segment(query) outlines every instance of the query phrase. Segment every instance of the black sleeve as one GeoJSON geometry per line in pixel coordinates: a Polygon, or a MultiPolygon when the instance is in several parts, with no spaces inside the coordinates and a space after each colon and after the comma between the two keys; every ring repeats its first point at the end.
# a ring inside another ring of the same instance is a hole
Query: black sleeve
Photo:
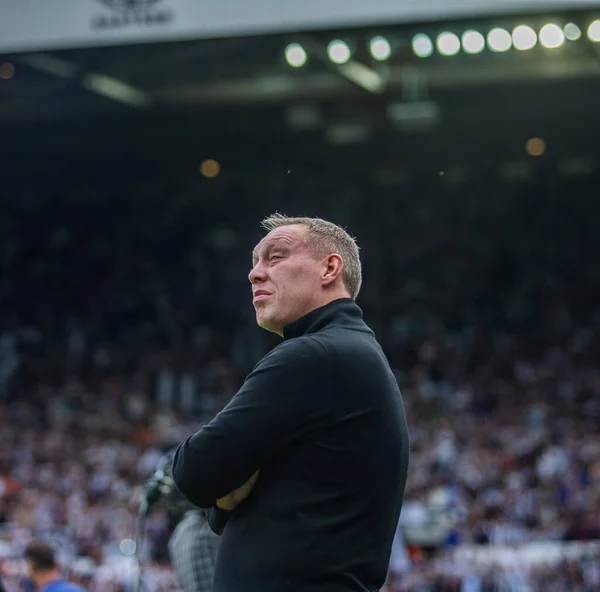
{"type": "Polygon", "coordinates": [[[232,513],[221,509],[215,506],[207,510],[207,521],[212,531],[217,535],[221,536],[231,514],[232,513]]]}
{"type": "Polygon", "coordinates": [[[247,378],[240,390],[226,407],[208,424],[178,447],[173,464],[173,477],[178,488],[196,507],[211,508],[218,499],[244,484],[257,471],[264,467],[292,442],[322,425],[329,411],[329,399],[331,375],[323,346],[311,336],[285,341],[264,358],[247,378]]]}

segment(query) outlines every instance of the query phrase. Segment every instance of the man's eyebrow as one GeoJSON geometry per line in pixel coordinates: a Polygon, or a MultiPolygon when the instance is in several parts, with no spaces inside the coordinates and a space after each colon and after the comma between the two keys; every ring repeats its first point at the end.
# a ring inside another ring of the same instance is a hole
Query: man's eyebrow
{"type": "MultiPolygon", "coordinates": [[[[291,243],[291,241],[285,237],[280,237],[268,243],[262,247],[263,251],[267,252],[271,251],[276,248],[282,250],[288,251],[291,243]]],[[[259,254],[257,249],[254,249],[252,253],[252,258],[255,263],[259,258],[259,254]]]]}

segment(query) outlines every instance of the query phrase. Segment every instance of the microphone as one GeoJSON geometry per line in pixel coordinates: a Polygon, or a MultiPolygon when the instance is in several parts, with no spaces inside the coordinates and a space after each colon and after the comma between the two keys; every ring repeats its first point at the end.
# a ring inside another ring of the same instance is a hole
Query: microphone
{"type": "Polygon", "coordinates": [[[172,467],[174,452],[174,450],[160,459],[156,470],[146,483],[139,508],[139,515],[143,517],[148,516],[149,512],[153,505],[163,498],[166,500],[168,508],[172,510],[180,510],[184,508],[188,509],[189,504],[178,490],[172,476],[172,467]]]}
{"type": "Polygon", "coordinates": [[[163,496],[168,494],[172,488],[171,483],[172,479],[166,475],[162,469],[158,469],[148,481],[146,485],[144,494],[140,503],[139,514],[144,517],[148,516],[151,507],[160,500],[163,496]]]}

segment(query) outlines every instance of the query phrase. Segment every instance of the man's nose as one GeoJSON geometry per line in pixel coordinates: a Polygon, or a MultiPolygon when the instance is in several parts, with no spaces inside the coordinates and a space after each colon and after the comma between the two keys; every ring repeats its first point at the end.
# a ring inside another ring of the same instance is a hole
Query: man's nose
{"type": "Polygon", "coordinates": [[[264,267],[261,263],[257,263],[251,270],[249,274],[248,278],[251,284],[259,282],[265,281],[266,277],[266,272],[264,267]]]}

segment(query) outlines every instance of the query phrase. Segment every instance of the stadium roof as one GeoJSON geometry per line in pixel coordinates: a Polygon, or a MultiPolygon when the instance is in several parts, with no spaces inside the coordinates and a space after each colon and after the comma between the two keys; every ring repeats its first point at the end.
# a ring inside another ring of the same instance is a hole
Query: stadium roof
{"type": "Polygon", "coordinates": [[[537,31],[549,20],[548,16],[507,17],[434,24],[318,32],[312,35],[282,35],[71,50],[4,56],[16,69],[0,83],[0,125],[5,139],[2,150],[5,159],[47,154],[110,153],[150,152],[197,153],[208,144],[218,154],[234,143],[253,147],[251,159],[266,151],[293,153],[298,143],[314,141],[320,145],[357,146],[372,142],[380,161],[432,159],[441,162],[458,158],[473,162],[485,157],[512,160],[524,157],[524,145],[529,137],[541,136],[559,158],[586,157],[599,152],[600,117],[597,97],[600,90],[599,44],[590,43],[584,32],[595,15],[578,11],[549,19],[561,25],[571,21],[578,24],[583,37],[552,50],[538,46],[529,51],[493,52],[487,46],[478,56],[461,53],[447,58],[435,52],[427,59],[416,57],[410,43],[416,33],[428,34],[433,41],[444,30],[459,35],[469,28],[486,32],[497,26],[510,31],[523,22],[537,31]],[[350,63],[336,66],[327,56],[327,44],[334,38],[346,41],[354,52],[350,63]],[[391,42],[392,58],[381,63],[370,57],[368,40],[380,34],[391,42]],[[303,68],[291,68],[284,59],[284,48],[291,42],[301,43],[309,57],[303,68]]]}

